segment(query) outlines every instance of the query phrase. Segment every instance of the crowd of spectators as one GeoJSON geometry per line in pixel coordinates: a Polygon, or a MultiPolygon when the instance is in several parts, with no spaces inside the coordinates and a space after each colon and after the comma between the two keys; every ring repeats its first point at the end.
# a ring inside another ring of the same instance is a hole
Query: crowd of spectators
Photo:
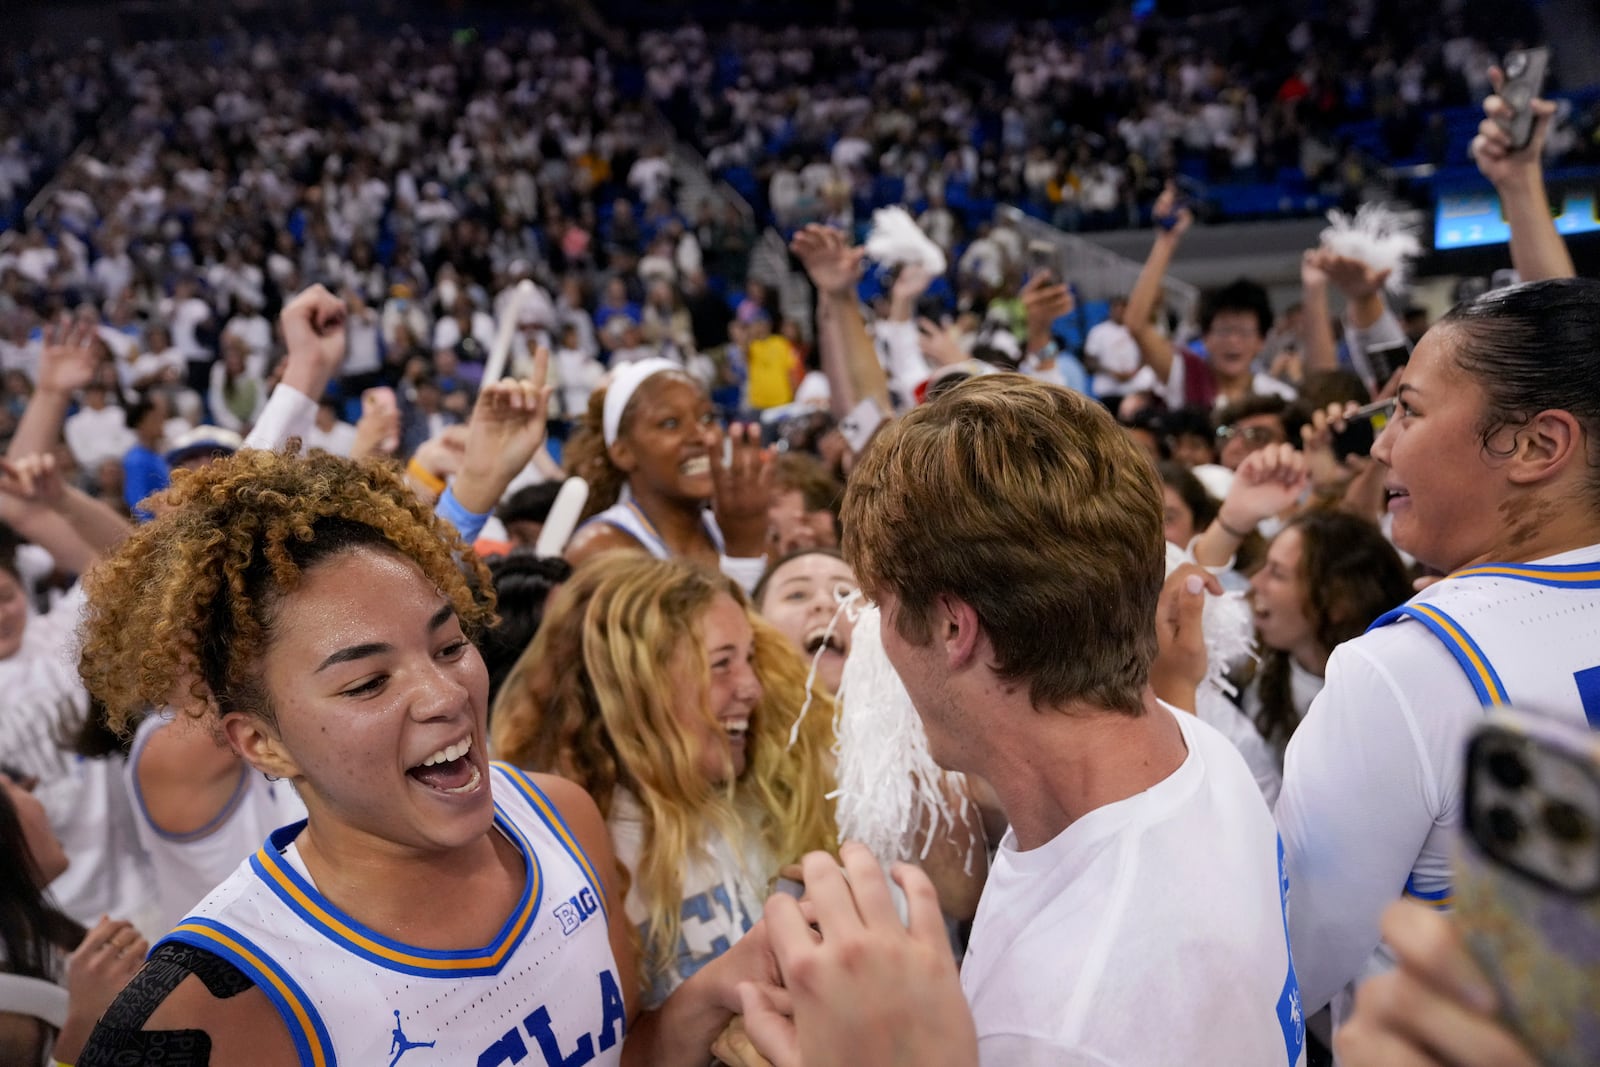
{"type": "MultiPolygon", "coordinates": [[[[886,203],[913,204],[946,248],[977,225],[995,200],[1017,204],[1065,229],[1110,229],[1139,224],[1166,179],[1180,174],[1196,186],[1263,182],[1352,204],[1380,160],[1351,141],[1350,124],[1376,121],[1391,159],[1415,155],[1420,144],[1436,164],[1452,149],[1442,110],[1470,106],[1487,95],[1491,54],[1478,5],[1458,5],[1453,14],[1351,1],[1329,6],[1316,18],[1240,9],[1229,15],[1178,19],[1115,13],[1090,25],[1008,24],[983,30],[939,25],[893,33],[838,29],[735,30],[711,39],[695,27],[643,39],[649,91],[720,173],[742,188],[778,225],[863,223],[866,209],[886,203]]],[[[1550,146],[1553,156],[1600,156],[1599,111],[1575,114],[1550,146]]]]}

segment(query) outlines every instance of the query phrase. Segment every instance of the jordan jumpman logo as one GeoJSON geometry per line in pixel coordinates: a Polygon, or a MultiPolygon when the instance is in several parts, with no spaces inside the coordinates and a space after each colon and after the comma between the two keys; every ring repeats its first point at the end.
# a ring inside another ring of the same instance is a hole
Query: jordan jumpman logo
{"type": "Polygon", "coordinates": [[[415,1048],[431,1048],[435,1046],[435,1041],[423,1042],[413,1042],[407,1039],[402,1027],[400,1011],[394,1010],[396,1024],[393,1032],[391,1050],[394,1055],[388,1067],[394,1067],[405,1053],[415,1048]]]}

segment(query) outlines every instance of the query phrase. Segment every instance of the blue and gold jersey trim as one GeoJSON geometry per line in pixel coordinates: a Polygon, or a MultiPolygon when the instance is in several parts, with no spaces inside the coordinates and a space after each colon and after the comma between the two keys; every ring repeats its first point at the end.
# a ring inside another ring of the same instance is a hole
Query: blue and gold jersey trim
{"type": "Polygon", "coordinates": [[[1416,888],[1414,881],[1415,875],[1408,876],[1403,891],[1403,896],[1433,909],[1442,911],[1451,909],[1453,902],[1453,889],[1448,885],[1441,889],[1434,891],[1423,891],[1416,888]]]}
{"type": "Polygon", "coordinates": [[[180,942],[211,952],[225,959],[251,978],[276,1007],[295,1044],[301,1067],[336,1067],[337,1063],[332,1040],[315,1006],[296,982],[268,955],[241,934],[222,924],[206,918],[189,917],[164,937],[161,942],[180,942]]]}
{"type": "Polygon", "coordinates": [[[609,923],[605,892],[600,879],[585,852],[556,808],[524,772],[508,763],[496,762],[492,767],[503,772],[522,797],[529,803],[551,831],[562,843],[583,872],[600,903],[602,912],[609,923]]]}
{"type": "Polygon", "coordinates": [[[305,826],[304,820],[274,832],[249,862],[256,875],[296,915],[334,943],[360,957],[386,969],[420,977],[437,978],[464,978],[496,974],[527,935],[537,914],[542,894],[542,872],[537,856],[529,841],[496,804],[495,824],[521,853],[525,866],[524,890],[510,917],[490,945],[480,949],[456,950],[431,950],[414,947],[389,939],[354,920],[330,903],[289,864],[281,853],[305,826]]]}
{"type": "Polygon", "coordinates": [[[1374,622],[1371,630],[1405,618],[1411,618],[1425,625],[1449,650],[1465,672],[1483,706],[1488,707],[1511,703],[1505,687],[1488,658],[1477,644],[1453,618],[1433,605],[1425,603],[1408,603],[1387,613],[1374,622]]]}
{"type": "Polygon", "coordinates": [[[1462,569],[1450,575],[1450,579],[1491,577],[1506,578],[1559,588],[1600,588],[1600,564],[1590,563],[1555,565],[1491,563],[1462,569]]]}

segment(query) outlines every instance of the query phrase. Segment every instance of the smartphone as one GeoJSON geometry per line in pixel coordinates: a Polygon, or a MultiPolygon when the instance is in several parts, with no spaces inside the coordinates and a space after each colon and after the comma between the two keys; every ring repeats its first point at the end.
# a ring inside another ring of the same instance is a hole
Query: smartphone
{"type": "Polygon", "coordinates": [[[1585,726],[1502,708],[1493,712],[1472,738],[1467,751],[1464,828],[1457,852],[1454,880],[1454,910],[1468,947],[1499,993],[1503,1019],[1544,1067],[1577,1067],[1600,1062],[1600,955],[1593,947],[1600,944],[1600,733],[1585,726]]]}
{"type": "Polygon", "coordinates": [[[868,398],[861,402],[840,420],[839,427],[840,432],[850,449],[858,456],[864,453],[873,436],[884,420],[883,413],[874,399],[868,398]]]}
{"type": "Polygon", "coordinates": [[[1395,344],[1375,347],[1366,351],[1365,355],[1374,377],[1375,388],[1380,389],[1387,384],[1396,372],[1408,363],[1411,352],[1410,345],[1402,341],[1395,344]]]}
{"type": "Polygon", "coordinates": [[[1499,94],[1514,111],[1508,119],[1498,120],[1510,136],[1513,150],[1524,149],[1531,142],[1535,119],[1532,104],[1542,91],[1548,67],[1549,48],[1539,47],[1531,49],[1510,51],[1506,54],[1502,68],[1505,76],[1499,94]]]}
{"type": "Polygon", "coordinates": [[[1047,241],[1035,240],[1029,242],[1027,249],[1028,271],[1029,279],[1043,272],[1049,272],[1055,281],[1061,281],[1061,277],[1056,268],[1056,250],[1054,245],[1047,241]]]}
{"type": "Polygon", "coordinates": [[[1352,456],[1369,456],[1378,434],[1382,432],[1394,410],[1396,402],[1391,398],[1366,405],[1351,413],[1345,420],[1345,429],[1333,433],[1331,445],[1337,459],[1341,462],[1352,456]]]}

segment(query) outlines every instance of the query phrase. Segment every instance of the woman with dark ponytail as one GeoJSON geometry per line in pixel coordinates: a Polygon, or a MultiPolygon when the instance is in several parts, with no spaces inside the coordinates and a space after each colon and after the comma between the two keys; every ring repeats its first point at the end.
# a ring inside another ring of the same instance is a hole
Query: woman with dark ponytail
{"type": "Polygon", "coordinates": [[[1353,980],[1389,968],[1392,957],[1379,942],[1379,915],[1401,895],[1437,909],[1450,906],[1453,859],[1462,817],[1463,747],[1488,707],[1504,704],[1571,723],[1600,727],[1600,280],[1567,278],[1501,289],[1454,308],[1417,343],[1397,391],[1397,408],[1371,452],[1385,469],[1383,483],[1395,546],[1444,577],[1335,652],[1328,664],[1325,687],[1289,745],[1277,816],[1293,898],[1287,914],[1305,1014],[1319,1010],[1353,980]]]}

